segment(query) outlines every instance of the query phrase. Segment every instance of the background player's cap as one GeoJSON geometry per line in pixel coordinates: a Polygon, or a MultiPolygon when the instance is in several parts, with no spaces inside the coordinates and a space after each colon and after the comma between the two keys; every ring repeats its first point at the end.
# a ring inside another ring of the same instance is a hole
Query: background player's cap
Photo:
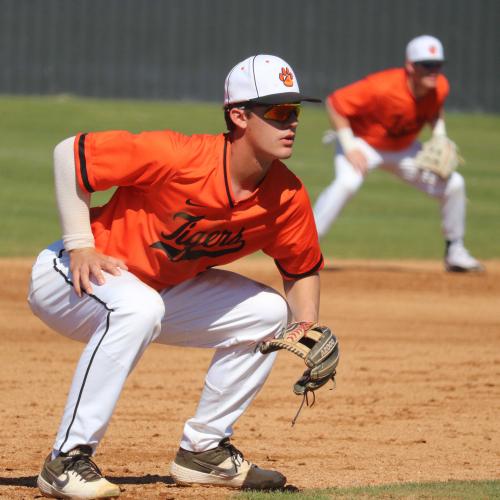
{"type": "Polygon", "coordinates": [[[437,38],[429,35],[422,35],[411,40],[408,44],[406,50],[406,59],[410,62],[437,61],[444,61],[444,52],[442,44],[437,38]]]}
{"type": "Polygon", "coordinates": [[[281,58],[271,55],[260,54],[248,58],[234,66],[226,77],[224,93],[224,106],[245,102],[249,102],[260,104],[273,104],[296,103],[303,101],[322,102],[318,99],[304,96],[300,91],[296,76],[290,65],[281,58]]]}

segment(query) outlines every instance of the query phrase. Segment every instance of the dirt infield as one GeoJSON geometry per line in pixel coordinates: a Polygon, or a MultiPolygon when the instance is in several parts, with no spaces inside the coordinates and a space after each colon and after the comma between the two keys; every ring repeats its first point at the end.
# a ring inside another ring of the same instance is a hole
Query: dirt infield
{"type": "MultiPolygon", "coordinates": [[[[500,479],[500,388],[500,261],[487,262],[487,272],[481,275],[444,274],[439,262],[341,261],[322,272],[322,321],[334,328],[341,341],[341,359],[335,391],[320,390],[314,407],[304,408],[295,428],[289,425],[301,400],[291,392],[292,380],[302,372],[300,361],[282,352],[266,386],[235,428],[234,443],[258,464],[283,471],[292,487],[299,489],[452,479],[500,479]]],[[[2,443],[0,466],[0,498],[34,498],[40,496],[34,485],[39,468],[53,441],[81,345],[51,332],[29,311],[25,299],[31,262],[24,260],[0,260],[0,368],[2,443]]],[[[106,474],[121,486],[124,499],[225,498],[231,490],[212,488],[184,488],[173,485],[167,467],[178,446],[184,420],[193,414],[212,352],[152,345],[130,377],[96,460],[106,474]]],[[[280,279],[270,260],[251,259],[229,267],[281,290],[280,279]]]]}

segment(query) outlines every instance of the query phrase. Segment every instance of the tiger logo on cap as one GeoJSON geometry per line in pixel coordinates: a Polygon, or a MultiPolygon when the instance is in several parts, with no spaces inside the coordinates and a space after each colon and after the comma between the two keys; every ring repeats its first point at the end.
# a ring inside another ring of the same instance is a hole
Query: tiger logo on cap
{"type": "Polygon", "coordinates": [[[281,73],[279,74],[279,78],[283,83],[286,87],[292,87],[293,85],[293,78],[294,78],[292,73],[288,67],[284,68],[281,68],[281,73]]]}

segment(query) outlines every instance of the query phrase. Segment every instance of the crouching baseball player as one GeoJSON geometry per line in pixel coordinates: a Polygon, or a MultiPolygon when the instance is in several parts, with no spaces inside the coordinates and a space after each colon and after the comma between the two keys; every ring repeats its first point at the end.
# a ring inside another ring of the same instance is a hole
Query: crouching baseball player
{"type": "Polygon", "coordinates": [[[483,266],[464,248],[466,201],[464,177],[454,170],[459,162],[454,143],[447,138],[443,112],[443,106],[449,91],[448,81],[440,72],[445,59],[441,41],[432,36],[424,35],[413,39],[407,45],[405,67],[385,70],[369,75],[363,79],[331,93],[327,101],[327,110],[332,124],[336,129],[335,179],[320,195],[315,203],[314,214],[319,236],[323,238],[348,201],[360,188],[368,172],[379,167],[392,173],[402,180],[439,201],[441,209],[442,227],[446,242],[445,267],[448,271],[479,271],[483,266]],[[427,123],[433,127],[433,138],[422,148],[416,137],[427,123]]]}
{"type": "MultiPolygon", "coordinates": [[[[300,180],[281,162],[291,156],[297,129],[301,101],[319,101],[301,94],[295,73],[287,62],[273,55],[256,55],[240,62],[229,72],[225,82],[224,113],[229,132],[225,134],[188,136],[169,130],[133,134],[125,131],[82,133],[58,143],[54,153],[56,194],[63,234],[62,239],[42,251],[33,266],[29,300],[33,312],[55,331],[86,344],[76,369],[56,439],[37,480],[44,496],[71,498],[98,498],[119,496],[119,488],[105,479],[91,458],[104,435],[126,379],[151,342],[180,346],[215,348],[196,413],[185,423],[180,448],[171,466],[171,477],[180,484],[200,483],[241,488],[270,489],[283,487],[287,479],[279,472],[258,468],[230,443],[233,425],[251,403],[270,373],[276,354],[272,339],[289,338],[293,343],[313,330],[321,337],[330,329],[317,327],[319,303],[319,273],[323,263],[309,198],[300,180]],[[261,249],[273,258],[283,278],[286,300],[273,289],[234,273],[214,268],[237,259],[261,249]],[[108,204],[89,209],[91,192],[118,187],[108,204]]],[[[301,377],[297,394],[312,389],[333,378],[335,361],[320,375],[310,368],[317,362],[309,360],[305,383],[301,377]]],[[[329,337],[323,342],[322,354],[336,343],[329,337]]]]}

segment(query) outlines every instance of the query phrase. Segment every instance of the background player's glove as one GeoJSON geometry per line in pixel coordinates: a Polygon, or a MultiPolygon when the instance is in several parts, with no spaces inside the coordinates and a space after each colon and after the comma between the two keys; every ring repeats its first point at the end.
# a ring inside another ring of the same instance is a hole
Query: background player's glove
{"type": "Polygon", "coordinates": [[[299,322],[288,325],[275,339],[261,343],[259,347],[261,353],[265,354],[282,349],[287,350],[303,359],[307,367],[303,374],[292,387],[295,394],[306,396],[308,391],[315,391],[324,385],[330,380],[334,381],[336,370],[339,360],[339,351],[338,340],[328,327],[309,322],[299,322]]]}
{"type": "Polygon", "coordinates": [[[431,171],[435,173],[444,179],[448,178],[458,166],[465,163],[463,159],[458,153],[458,149],[455,143],[445,136],[434,136],[424,143],[422,148],[414,159],[418,168],[431,171]]]}

